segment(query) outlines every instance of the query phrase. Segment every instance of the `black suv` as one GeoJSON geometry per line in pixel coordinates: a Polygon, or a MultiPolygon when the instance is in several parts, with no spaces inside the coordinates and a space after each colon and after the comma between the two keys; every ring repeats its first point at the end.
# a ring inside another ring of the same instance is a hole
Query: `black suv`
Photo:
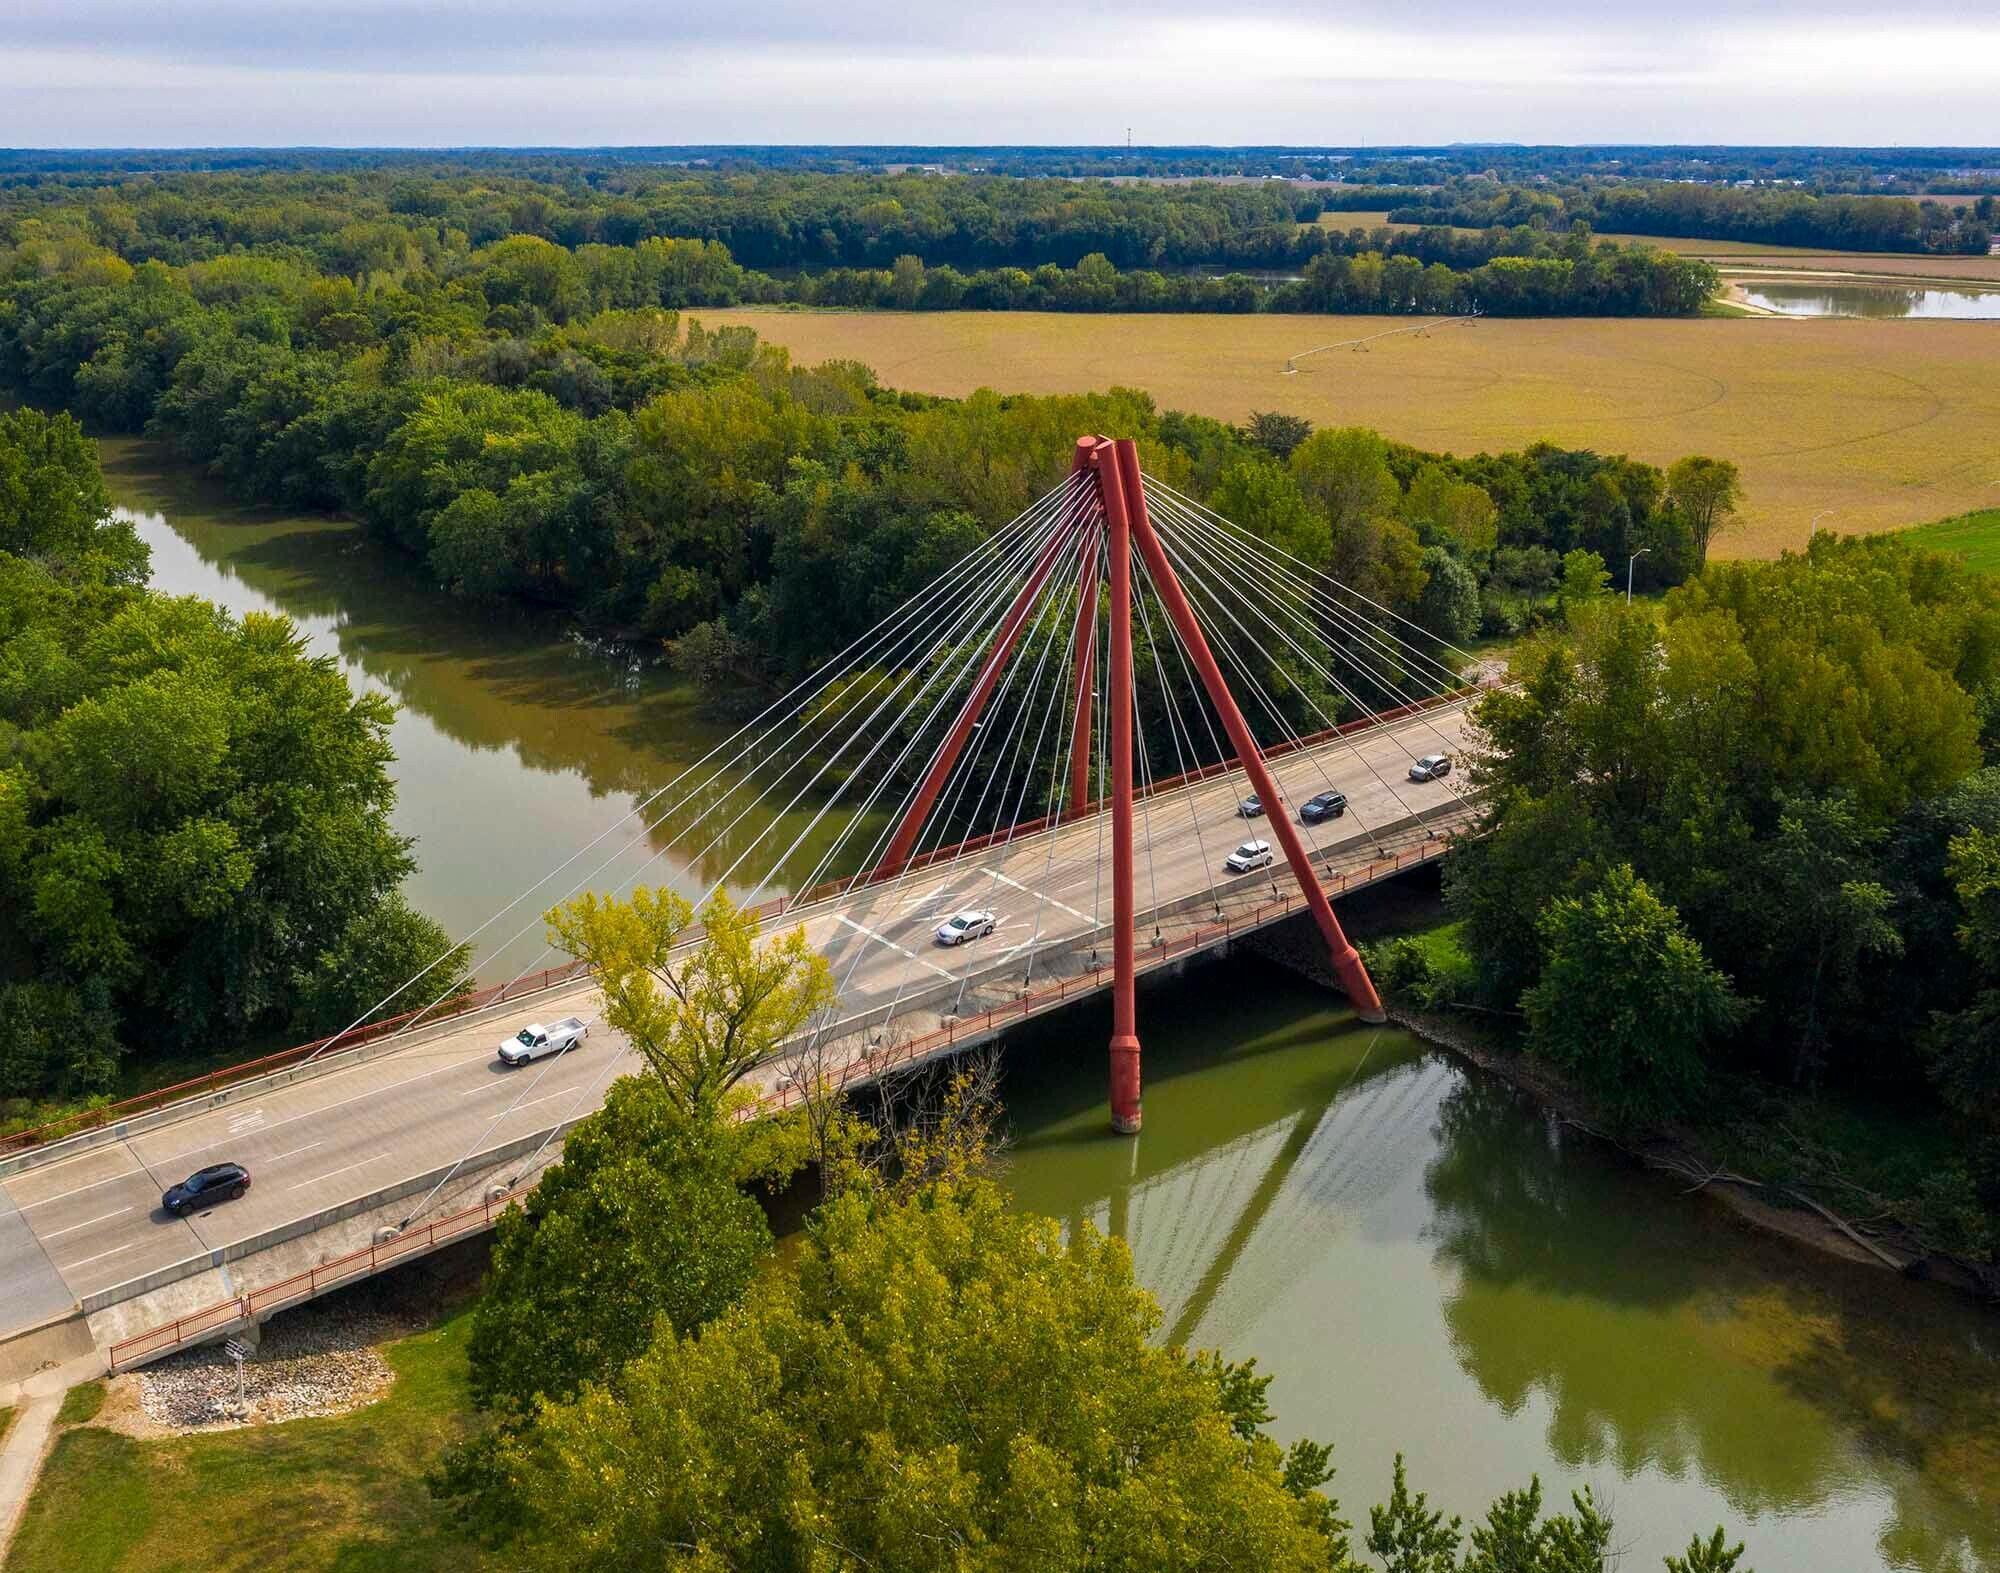
{"type": "Polygon", "coordinates": [[[1330,790],[1316,795],[1300,806],[1299,816],[1302,822],[1311,824],[1343,816],[1347,806],[1345,794],[1337,790],[1330,790]]]}
{"type": "Polygon", "coordinates": [[[162,1194],[162,1207],[170,1215],[179,1216],[188,1211],[242,1196],[252,1183],[249,1171],[239,1163],[224,1163],[200,1169],[162,1194]]]}

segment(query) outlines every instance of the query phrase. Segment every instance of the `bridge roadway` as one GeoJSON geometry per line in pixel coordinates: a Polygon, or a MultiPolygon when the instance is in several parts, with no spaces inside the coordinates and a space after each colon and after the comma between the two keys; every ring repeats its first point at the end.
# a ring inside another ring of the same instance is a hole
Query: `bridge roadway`
{"type": "MultiPolygon", "coordinates": [[[[600,1023],[579,1051],[516,1071],[498,1065],[494,1047],[522,1020],[595,1015],[596,993],[586,982],[521,1001],[517,1016],[442,1031],[350,1066],[267,1090],[245,1090],[218,1106],[194,1099],[185,1117],[28,1166],[0,1181],[0,1338],[97,1296],[108,1301],[161,1271],[428,1173],[470,1151],[485,1152],[594,1108],[611,1076],[640,1065],[625,1042],[600,1023]],[[198,1167],[226,1159],[247,1165],[254,1181],[246,1197],[177,1220],[161,1210],[160,1192],[198,1167]]],[[[1047,979],[1051,953],[1100,940],[1110,912],[1108,858],[1100,860],[1101,814],[799,910],[810,939],[831,962],[856,1054],[868,1043],[855,1028],[888,1012],[919,1030],[1018,990],[1030,966],[1047,979]],[[1000,918],[996,934],[952,950],[934,946],[931,932],[953,910],[990,907],[1000,918]]],[[[1463,710],[1452,706],[1349,735],[1273,761],[1274,776],[1293,805],[1332,785],[1349,795],[1347,816],[1302,832],[1334,868],[1368,861],[1376,833],[1417,816],[1457,815],[1457,780],[1419,785],[1405,779],[1412,756],[1459,747],[1463,710]]],[[[1240,770],[1143,798],[1134,829],[1142,948],[1154,913],[1194,904],[1216,879],[1241,887],[1290,886],[1281,855],[1270,874],[1230,877],[1221,860],[1258,825],[1235,816],[1245,781],[1240,770]]]]}

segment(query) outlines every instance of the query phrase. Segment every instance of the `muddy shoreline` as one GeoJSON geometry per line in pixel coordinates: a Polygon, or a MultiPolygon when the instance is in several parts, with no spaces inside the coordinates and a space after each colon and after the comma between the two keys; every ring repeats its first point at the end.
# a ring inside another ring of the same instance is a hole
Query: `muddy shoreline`
{"type": "Polygon", "coordinates": [[[1793,1190],[1719,1168],[1682,1136],[1664,1132],[1636,1142],[1616,1137],[1593,1121],[1587,1102],[1549,1067],[1524,1054],[1499,1050],[1463,1022],[1444,1013],[1417,1011],[1389,1001],[1389,1018],[1427,1043],[1475,1065],[1534,1098],[1549,1113],[1690,1193],[1701,1190],[1745,1223],[1841,1259],[1948,1286],[1989,1305],[2000,1307],[2000,1293],[1963,1262],[1928,1250],[1906,1232],[1867,1233],[1831,1209],[1793,1190]]]}

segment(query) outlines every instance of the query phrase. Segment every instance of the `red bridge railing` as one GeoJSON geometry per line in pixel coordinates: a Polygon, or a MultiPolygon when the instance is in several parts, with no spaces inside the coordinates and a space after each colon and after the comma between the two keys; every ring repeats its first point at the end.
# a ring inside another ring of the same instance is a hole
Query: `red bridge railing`
{"type": "MultiPolygon", "coordinates": [[[[329,1038],[319,1039],[99,1107],[81,1110],[0,1138],[0,1158],[116,1123],[181,1100],[212,1093],[304,1061],[336,1041],[345,1046],[359,1046],[406,1029],[421,1019],[427,1025],[581,979],[587,969],[578,961],[563,966],[531,972],[437,1005],[382,1019],[329,1038]]],[[[1266,758],[1276,758],[1363,729],[1457,702],[1478,691],[1469,685],[1267,749],[1266,758]]],[[[826,882],[798,893],[765,901],[752,910],[760,920],[780,916],[804,906],[890,878],[902,869],[875,869],[867,875],[826,882]]],[[[980,850],[1005,838],[1021,839],[1047,829],[1051,819],[1042,819],[913,857],[907,866],[922,867],[980,850]]],[[[1141,796],[1153,796],[1190,782],[1214,778],[1238,767],[1229,760],[1152,782],[1141,796]]],[[[687,940],[699,938],[698,925],[687,940]]]]}
{"type": "MultiPolygon", "coordinates": [[[[386,1242],[373,1244],[243,1295],[222,1300],[112,1345],[108,1361],[113,1372],[202,1340],[228,1328],[284,1308],[485,1229],[517,1198],[511,1193],[447,1215],[386,1242]]],[[[1067,977],[1023,997],[991,1007],[904,1042],[859,1056],[842,1068],[841,1085],[863,1082],[1004,1026],[1061,1007],[1073,992],[1080,998],[1102,989],[1112,968],[1107,964],[1067,977]]],[[[1135,969],[1141,974],[1240,933],[1250,933],[1307,906],[1303,893],[1261,902],[1249,910],[1198,927],[1144,953],[1135,969]]],[[[1444,854],[1450,843],[1429,839],[1353,870],[1330,875],[1322,882],[1331,896],[1364,886],[1444,854]]],[[[765,1108],[785,1109],[801,1098],[801,1089],[786,1086],[764,1097],[765,1108]]]]}

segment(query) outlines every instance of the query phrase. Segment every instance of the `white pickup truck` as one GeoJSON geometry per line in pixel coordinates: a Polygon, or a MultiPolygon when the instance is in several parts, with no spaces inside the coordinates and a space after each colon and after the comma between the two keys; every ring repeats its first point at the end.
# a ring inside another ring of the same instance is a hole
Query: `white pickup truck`
{"type": "Polygon", "coordinates": [[[588,1035],[588,1028],[582,1018],[573,1016],[547,1025],[533,1024],[526,1026],[517,1034],[499,1045],[498,1054],[501,1061],[510,1066],[518,1066],[543,1057],[563,1053],[588,1035]]]}

